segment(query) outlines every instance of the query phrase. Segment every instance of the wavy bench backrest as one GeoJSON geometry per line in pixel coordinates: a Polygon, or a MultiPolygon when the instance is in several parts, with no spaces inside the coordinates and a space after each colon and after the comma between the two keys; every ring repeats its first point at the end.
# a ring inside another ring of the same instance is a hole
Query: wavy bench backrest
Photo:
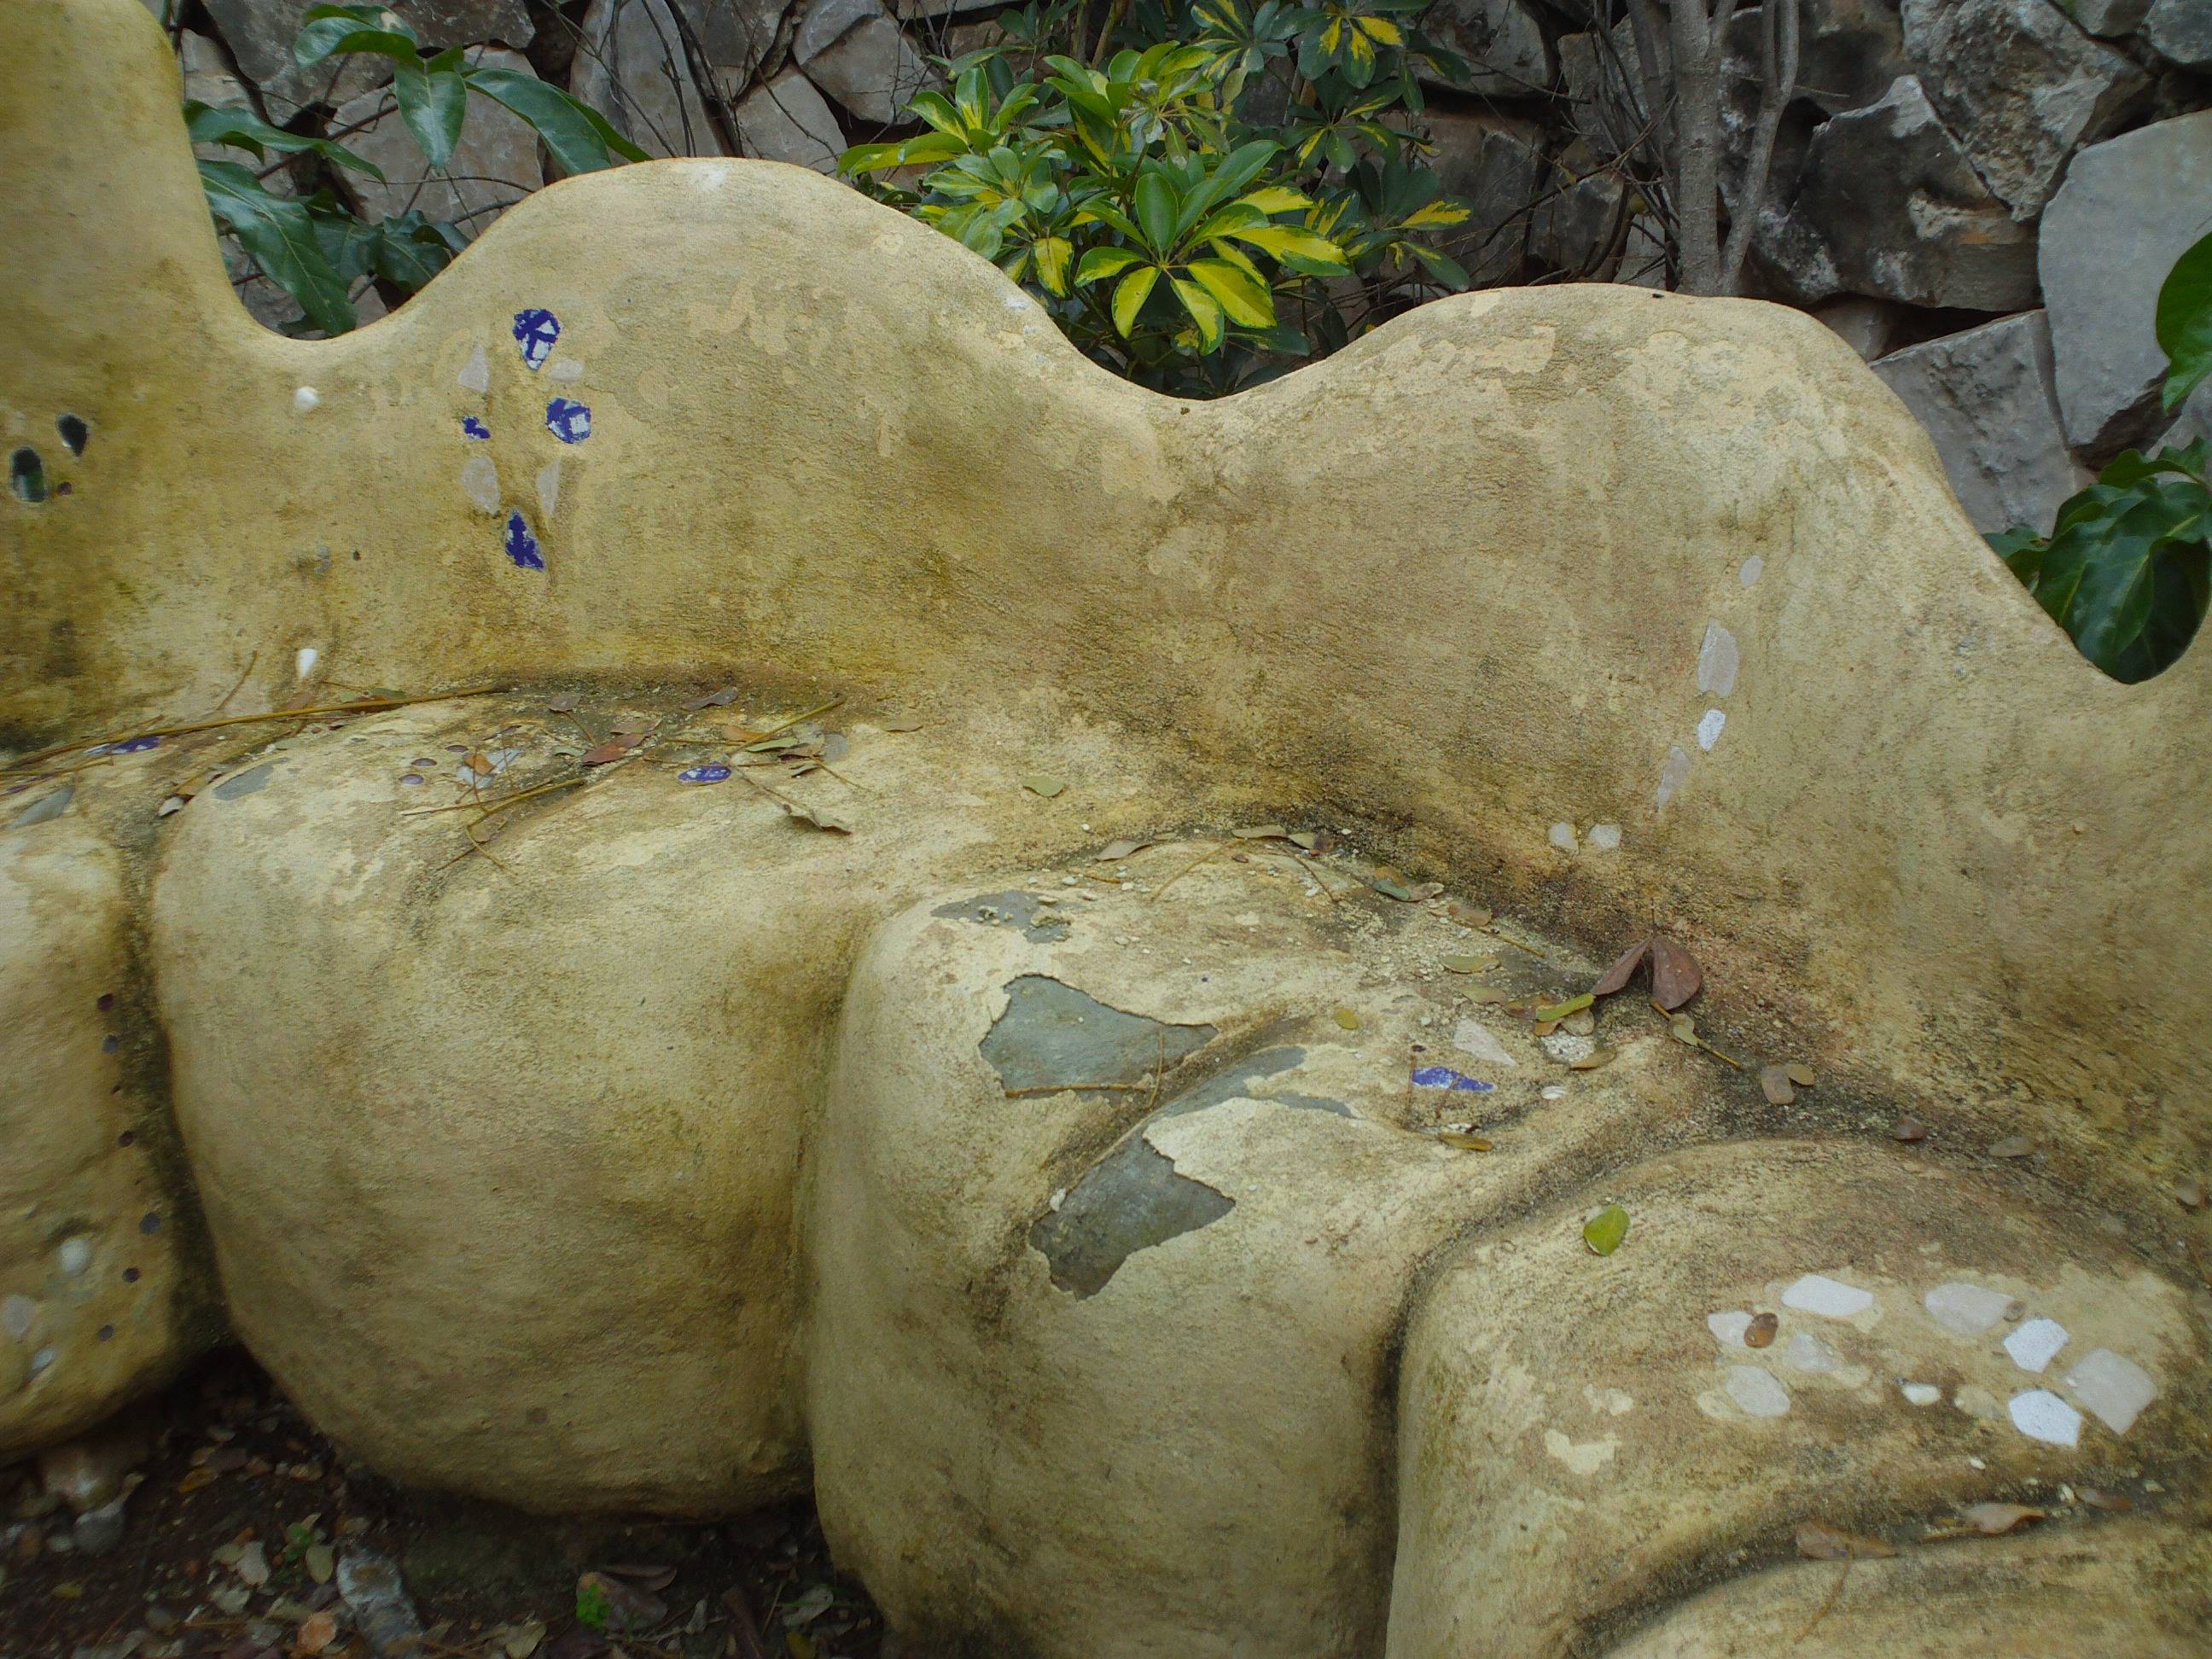
{"type": "Polygon", "coordinates": [[[2212,1041],[2195,1005],[2212,978],[2212,839],[2201,806],[2212,660],[2201,648],[2159,680],[2123,688],[2087,665],[1972,534],[1904,407],[1820,325],[1784,308],[1593,286],[1497,292],[1429,305],[1322,364],[1222,403],[1188,404],[1133,389],[1082,359],[1010,283],[949,240],[807,171],[747,161],[663,161],[559,183],[511,210],[417,301],[343,339],[301,343],[259,330],[227,292],[161,35],[135,0],[25,0],[1,72],[0,397],[9,446],[40,455],[47,499],[0,498],[0,555],[9,572],[0,730],[21,741],[206,704],[258,660],[252,698],[283,696],[300,649],[344,682],[418,687],[532,674],[750,669],[1000,699],[1033,687],[1278,793],[1396,827],[1407,855],[1447,858],[1595,948],[1656,922],[1692,941],[1713,970],[1718,1013],[1771,1009],[1797,1044],[1874,1087],[1906,1086],[1955,1109],[1962,1132],[2043,1135],[2083,1182],[2162,1180],[2208,1150],[2212,1041]],[[58,436],[64,415],[88,423],[81,457],[58,436]]]}

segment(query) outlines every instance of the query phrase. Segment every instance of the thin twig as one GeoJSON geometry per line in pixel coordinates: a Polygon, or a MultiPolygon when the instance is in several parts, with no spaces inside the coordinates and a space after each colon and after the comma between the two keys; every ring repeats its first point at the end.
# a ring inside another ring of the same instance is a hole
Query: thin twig
{"type": "Polygon", "coordinates": [[[1203,863],[1238,844],[1233,837],[1217,845],[1179,870],[1150,894],[1147,899],[1157,900],[1169,887],[1203,863]]]}
{"type": "Polygon", "coordinates": [[[1854,1558],[1849,1553],[1843,1557],[1838,1578],[1810,1621],[1798,1632],[1792,1644],[1793,1648],[1801,1644],[1826,1617],[1836,1603],[1843,1589],[1854,1558]]]}
{"type": "Polygon", "coordinates": [[[237,694],[246,683],[258,662],[258,652],[257,647],[251,654],[247,664],[238,678],[221,700],[215,705],[211,714],[219,713],[237,694]]]}
{"type": "Polygon", "coordinates": [[[400,707],[495,693],[512,689],[507,684],[490,684],[403,697],[368,698],[349,703],[321,705],[219,718],[161,727],[121,732],[109,737],[66,743],[19,758],[0,769],[0,775],[27,769],[47,759],[79,750],[132,741],[147,737],[171,737],[247,724],[310,718],[329,714],[352,714],[385,711],[400,707]]]}
{"type": "Polygon", "coordinates": [[[1087,1091],[1120,1091],[1138,1092],[1158,1087],[1156,1079],[1152,1083],[1078,1083],[1028,1086],[1004,1091],[1004,1098],[1017,1098],[1067,1092],[1087,1091]]]}

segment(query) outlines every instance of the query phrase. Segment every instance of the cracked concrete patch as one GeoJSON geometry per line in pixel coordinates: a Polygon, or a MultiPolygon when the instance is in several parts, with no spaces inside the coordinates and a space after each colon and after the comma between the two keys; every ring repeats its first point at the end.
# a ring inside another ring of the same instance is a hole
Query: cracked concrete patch
{"type": "Polygon", "coordinates": [[[1055,1210],[1044,1215],[1030,1228],[1030,1244],[1046,1257],[1054,1285],[1082,1298],[1101,1291],[1131,1255],[1218,1221],[1234,1207],[1234,1200],[1204,1182],[1177,1174],[1173,1160],[1154,1149],[1139,1129],[1087,1171],[1055,1210]]]}
{"type": "Polygon", "coordinates": [[[1051,907],[1040,902],[1038,896],[1021,890],[1011,890],[951,902],[933,910],[933,915],[1017,929],[1034,942],[1057,943],[1067,939],[1069,921],[1051,907]]]}
{"type": "Polygon", "coordinates": [[[1047,975],[1024,975],[1007,982],[1008,1005],[978,1046],[1007,1091],[1138,1082],[1163,1060],[1171,1065],[1215,1036],[1214,1026],[1168,1024],[1109,1006],[1047,975]]]}

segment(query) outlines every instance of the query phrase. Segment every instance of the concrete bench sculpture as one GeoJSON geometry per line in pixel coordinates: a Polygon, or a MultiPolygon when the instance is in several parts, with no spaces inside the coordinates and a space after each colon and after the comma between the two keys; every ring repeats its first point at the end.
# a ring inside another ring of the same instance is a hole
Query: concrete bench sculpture
{"type": "Polygon", "coordinates": [[[2202,1653],[2207,1629],[2203,1220],[2173,1198],[2208,1155],[2212,847],[2202,802],[2212,656],[2129,688],[2091,669],[1971,533],[1910,416],[1820,326],[1784,309],[1592,286],[1484,294],[1430,306],[1289,380],[1210,405],[1151,396],[1081,361],[1030,301],[953,242],[801,169],[742,161],[665,161],[558,184],[512,212],[414,303],[350,337],[303,343],[259,332],[226,292],[160,33],[134,0],[29,0],[9,17],[0,396],[15,488],[0,504],[5,727],[19,754],[391,688],[497,692],[174,735],[17,769],[0,820],[0,1457],[81,1432],[231,1331],[327,1430],[388,1474],[534,1508],[720,1515],[813,1488],[835,1547],[902,1629],[961,1650],[1054,1655],[2202,1653]],[[1585,990],[1615,950],[1656,928],[1704,963],[1697,1048],[1628,994],[1601,1005],[1595,1070],[1507,1012],[1585,990]],[[1801,1525],[1914,1538],[1984,1499],[2049,1508],[2041,1527],[1837,1565],[1797,1559],[1801,1525]],[[847,756],[811,774],[730,766],[755,732],[836,695],[847,756]],[[491,799],[562,783],[464,836],[456,764],[491,799]],[[578,748],[617,729],[635,763],[578,787],[578,748]],[[1820,1083],[1786,1107],[1761,1094],[1759,1064],[1805,1060],[1820,1083]],[[1221,832],[1267,821],[1342,837],[1334,854],[1221,832]],[[1601,1257],[1583,1221],[1618,1203],[1631,1231],[1601,1257]]]}

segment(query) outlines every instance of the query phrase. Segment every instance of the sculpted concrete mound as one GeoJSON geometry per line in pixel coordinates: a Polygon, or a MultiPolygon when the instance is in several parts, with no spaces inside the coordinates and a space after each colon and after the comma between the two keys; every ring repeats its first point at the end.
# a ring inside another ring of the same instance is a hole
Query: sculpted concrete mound
{"type": "Polygon", "coordinates": [[[1479,295],[1429,307],[1288,380],[1212,405],[1159,399],[1084,363],[1030,302],[954,243],[802,170],[739,161],[661,162],[557,185],[508,215],[415,303],[352,337],[306,344],[259,332],[225,292],[159,33],[133,0],[31,0],[0,76],[8,155],[0,394],[17,489],[0,503],[5,731],[22,755],[1,821],[0,1456],[82,1431],[229,1329],[327,1429],[393,1476],[535,1507],[720,1514],[812,1487],[837,1550],[902,1629],[957,1650],[1048,1654],[2202,1652],[2206,1634],[2204,1222],[2182,1205],[2207,1158],[2212,844],[2199,801],[2212,658],[2130,688],[2098,676],[1972,535],[1911,418],[1825,329],[1784,309],[1587,287],[1479,295]],[[1530,1021],[1656,927],[1704,963],[1693,1047],[1628,994],[1580,1033],[1530,1021]],[[2049,1510],[2033,1528],[1927,1541],[1984,1501],[2049,1510]],[[1813,1522],[1902,1553],[1801,1561],[1813,1522]],[[1820,1075],[1786,1107],[1755,1076],[1786,1061],[1820,1075]],[[317,714],[371,687],[453,696],[317,714]],[[1600,1257],[1583,1221],[1616,1204],[1630,1231],[1600,1257]],[[296,719],[173,730],[289,706],[296,719]]]}

